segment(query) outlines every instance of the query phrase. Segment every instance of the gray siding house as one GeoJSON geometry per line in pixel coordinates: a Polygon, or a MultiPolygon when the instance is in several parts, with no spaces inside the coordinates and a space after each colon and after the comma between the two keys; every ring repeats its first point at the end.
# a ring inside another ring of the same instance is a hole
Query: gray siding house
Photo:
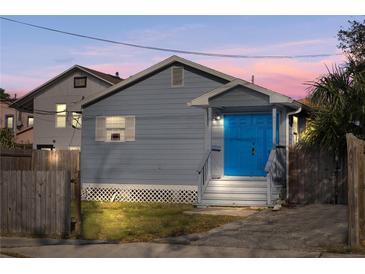
{"type": "Polygon", "coordinates": [[[25,111],[33,113],[34,120],[33,127],[33,149],[80,149],[81,143],[81,103],[88,97],[99,93],[105,89],[123,80],[118,77],[107,74],[77,65],[75,65],[27,94],[12,104],[11,106],[19,110],[25,111]]]}
{"type": "Polygon", "coordinates": [[[306,106],[286,96],[176,56],[173,56],[85,100],[82,106],[81,178],[83,189],[83,199],[131,201],[147,201],[197,203],[204,205],[253,205],[258,206],[273,205],[278,198],[285,198],[288,164],[288,146],[296,140],[289,135],[299,134],[298,121],[303,116],[306,106]]]}

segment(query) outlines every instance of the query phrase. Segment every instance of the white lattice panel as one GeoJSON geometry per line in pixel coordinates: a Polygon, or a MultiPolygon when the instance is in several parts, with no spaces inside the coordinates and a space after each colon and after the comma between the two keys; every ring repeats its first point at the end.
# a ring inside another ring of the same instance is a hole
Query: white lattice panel
{"type": "Polygon", "coordinates": [[[173,203],[184,203],[193,204],[197,202],[197,187],[193,186],[177,185],[139,185],[121,184],[123,185],[115,184],[82,184],[82,199],[85,200],[110,201],[139,202],[150,202],[173,203]]]}

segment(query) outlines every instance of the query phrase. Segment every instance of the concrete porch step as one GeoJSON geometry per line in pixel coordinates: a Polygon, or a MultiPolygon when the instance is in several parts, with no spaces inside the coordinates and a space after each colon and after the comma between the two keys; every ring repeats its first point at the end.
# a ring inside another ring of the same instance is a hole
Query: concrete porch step
{"type": "Polygon", "coordinates": [[[248,200],[242,201],[222,200],[207,200],[203,199],[201,203],[198,205],[203,206],[245,206],[262,207],[266,207],[267,205],[266,201],[252,201],[248,200]]]}
{"type": "Polygon", "coordinates": [[[253,193],[266,194],[267,192],[267,188],[265,187],[248,187],[246,186],[242,187],[238,186],[234,187],[218,186],[214,186],[208,185],[208,186],[205,191],[205,194],[212,193],[232,194],[244,194],[253,193]]]}
{"type": "Polygon", "coordinates": [[[258,187],[260,188],[267,187],[267,183],[265,179],[265,181],[260,180],[260,181],[249,180],[243,181],[221,180],[211,180],[208,185],[208,187],[212,186],[216,187],[220,187],[231,188],[240,187],[245,188],[243,187],[250,188],[254,187],[252,188],[258,187]]]}
{"type": "Polygon", "coordinates": [[[266,193],[204,193],[203,198],[205,200],[221,200],[240,201],[267,201],[267,197],[266,193]]]}
{"type": "Polygon", "coordinates": [[[212,180],[217,180],[234,181],[266,181],[266,176],[223,176],[223,177],[215,179],[212,180]]]}

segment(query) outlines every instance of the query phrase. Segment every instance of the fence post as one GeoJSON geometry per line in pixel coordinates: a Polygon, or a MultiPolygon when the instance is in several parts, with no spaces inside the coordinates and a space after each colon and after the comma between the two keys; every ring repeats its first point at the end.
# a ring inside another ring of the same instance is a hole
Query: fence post
{"type": "Polygon", "coordinates": [[[81,235],[81,185],[80,170],[77,171],[77,176],[75,179],[74,189],[75,197],[76,214],[76,218],[75,231],[76,235],[79,236],[81,235]]]}
{"type": "Polygon", "coordinates": [[[358,139],[352,134],[347,134],[346,137],[347,142],[348,164],[348,243],[351,248],[360,248],[365,237],[364,233],[365,211],[364,186],[365,182],[365,142],[358,139]]]}

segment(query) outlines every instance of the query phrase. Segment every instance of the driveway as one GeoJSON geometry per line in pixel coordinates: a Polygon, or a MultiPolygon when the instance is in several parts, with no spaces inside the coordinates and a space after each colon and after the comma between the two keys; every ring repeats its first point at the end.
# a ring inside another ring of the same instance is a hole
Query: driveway
{"type": "MultiPolygon", "coordinates": [[[[319,257],[323,256],[328,257],[339,256],[330,252],[344,250],[346,246],[347,228],[346,206],[336,205],[309,205],[295,208],[283,208],[279,211],[264,210],[249,216],[241,221],[234,222],[208,232],[158,240],[152,243],[140,243],[118,244],[91,242],[82,244],[65,241],[61,244],[53,243],[32,246],[28,241],[22,246],[17,240],[12,247],[12,239],[1,239],[8,246],[1,251],[33,257],[319,257]]],[[[345,256],[354,256],[352,253],[345,256]]]]}
{"type": "Polygon", "coordinates": [[[317,204],[315,205],[300,206],[293,208],[283,208],[279,211],[265,210],[249,216],[241,221],[233,222],[205,233],[195,234],[173,238],[158,240],[161,242],[177,243],[204,246],[247,248],[275,250],[304,250],[319,251],[336,249],[342,249],[346,246],[347,238],[347,206],[341,205],[325,205],[317,204]]]}

